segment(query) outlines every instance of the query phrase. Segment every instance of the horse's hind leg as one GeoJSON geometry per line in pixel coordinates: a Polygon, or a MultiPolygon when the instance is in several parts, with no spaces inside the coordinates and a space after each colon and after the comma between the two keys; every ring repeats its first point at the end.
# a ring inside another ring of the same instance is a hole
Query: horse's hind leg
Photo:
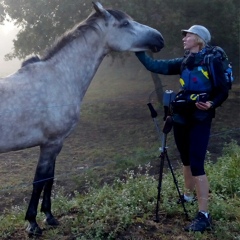
{"type": "Polygon", "coordinates": [[[40,147],[40,155],[34,179],[33,188],[31,199],[26,213],[25,220],[29,220],[29,225],[27,229],[29,235],[42,235],[42,231],[36,222],[37,210],[38,205],[42,190],[44,189],[43,201],[41,210],[47,215],[47,221],[50,225],[50,220],[54,221],[54,218],[51,212],[51,191],[53,183],[55,165],[55,161],[57,156],[61,150],[63,144],[52,144],[50,145],[45,145],[40,147]]]}

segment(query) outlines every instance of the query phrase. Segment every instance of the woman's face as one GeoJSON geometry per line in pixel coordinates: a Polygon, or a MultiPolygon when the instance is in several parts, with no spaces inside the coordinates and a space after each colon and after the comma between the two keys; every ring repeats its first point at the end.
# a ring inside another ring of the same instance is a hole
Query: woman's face
{"type": "Polygon", "coordinates": [[[197,41],[197,37],[196,35],[191,33],[187,33],[182,40],[183,42],[184,51],[185,50],[189,50],[191,52],[198,52],[200,48],[199,49],[199,45],[197,41]]]}

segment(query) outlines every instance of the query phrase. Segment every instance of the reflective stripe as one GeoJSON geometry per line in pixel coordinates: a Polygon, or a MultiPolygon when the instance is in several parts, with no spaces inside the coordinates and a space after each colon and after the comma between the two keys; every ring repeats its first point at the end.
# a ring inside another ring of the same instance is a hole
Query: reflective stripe
{"type": "Polygon", "coordinates": [[[208,79],[209,79],[209,76],[208,71],[204,71],[202,68],[201,70],[204,76],[208,79]]]}
{"type": "Polygon", "coordinates": [[[191,100],[196,101],[199,95],[200,94],[191,94],[190,97],[191,100]]]}
{"type": "Polygon", "coordinates": [[[181,77],[179,80],[181,86],[184,87],[185,84],[183,79],[181,77]]]}

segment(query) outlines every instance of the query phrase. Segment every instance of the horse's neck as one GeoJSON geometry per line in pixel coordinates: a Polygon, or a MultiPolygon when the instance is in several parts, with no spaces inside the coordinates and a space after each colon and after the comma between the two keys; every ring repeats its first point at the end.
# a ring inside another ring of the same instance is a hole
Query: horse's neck
{"type": "Polygon", "coordinates": [[[86,92],[95,74],[103,59],[106,54],[106,50],[104,45],[101,39],[91,40],[93,39],[87,40],[81,39],[71,43],[54,56],[51,60],[52,64],[53,64],[56,71],[60,72],[60,78],[65,82],[70,82],[74,88],[78,89],[80,99],[82,99],[86,92]],[[76,83],[75,85],[72,83],[76,83]]]}

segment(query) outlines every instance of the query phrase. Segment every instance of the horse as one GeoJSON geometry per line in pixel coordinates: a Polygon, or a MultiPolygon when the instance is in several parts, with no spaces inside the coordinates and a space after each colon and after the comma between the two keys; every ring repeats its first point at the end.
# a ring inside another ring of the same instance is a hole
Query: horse
{"type": "Polygon", "coordinates": [[[146,51],[159,52],[164,46],[164,40],[160,32],[148,26],[136,22],[127,14],[121,10],[105,9],[99,2],[93,3],[93,12],[83,21],[65,33],[41,56],[32,57],[22,64],[21,68],[14,73],[0,80],[0,129],[1,133],[0,140],[0,153],[19,150],[39,146],[40,152],[33,182],[33,189],[25,217],[28,222],[27,231],[29,235],[42,236],[42,231],[36,220],[39,201],[42,193],[41,211],[46,215],[45,222],[51,226],[57,226],[60,222],[52,215],[51,204],[51,192],[54,180],[55,161],[62,148],[64,141],[74,129],[79,120],[81,102],[100,64],[105,56],[114,50],[119,52],[128,51],[146,51]]]}

